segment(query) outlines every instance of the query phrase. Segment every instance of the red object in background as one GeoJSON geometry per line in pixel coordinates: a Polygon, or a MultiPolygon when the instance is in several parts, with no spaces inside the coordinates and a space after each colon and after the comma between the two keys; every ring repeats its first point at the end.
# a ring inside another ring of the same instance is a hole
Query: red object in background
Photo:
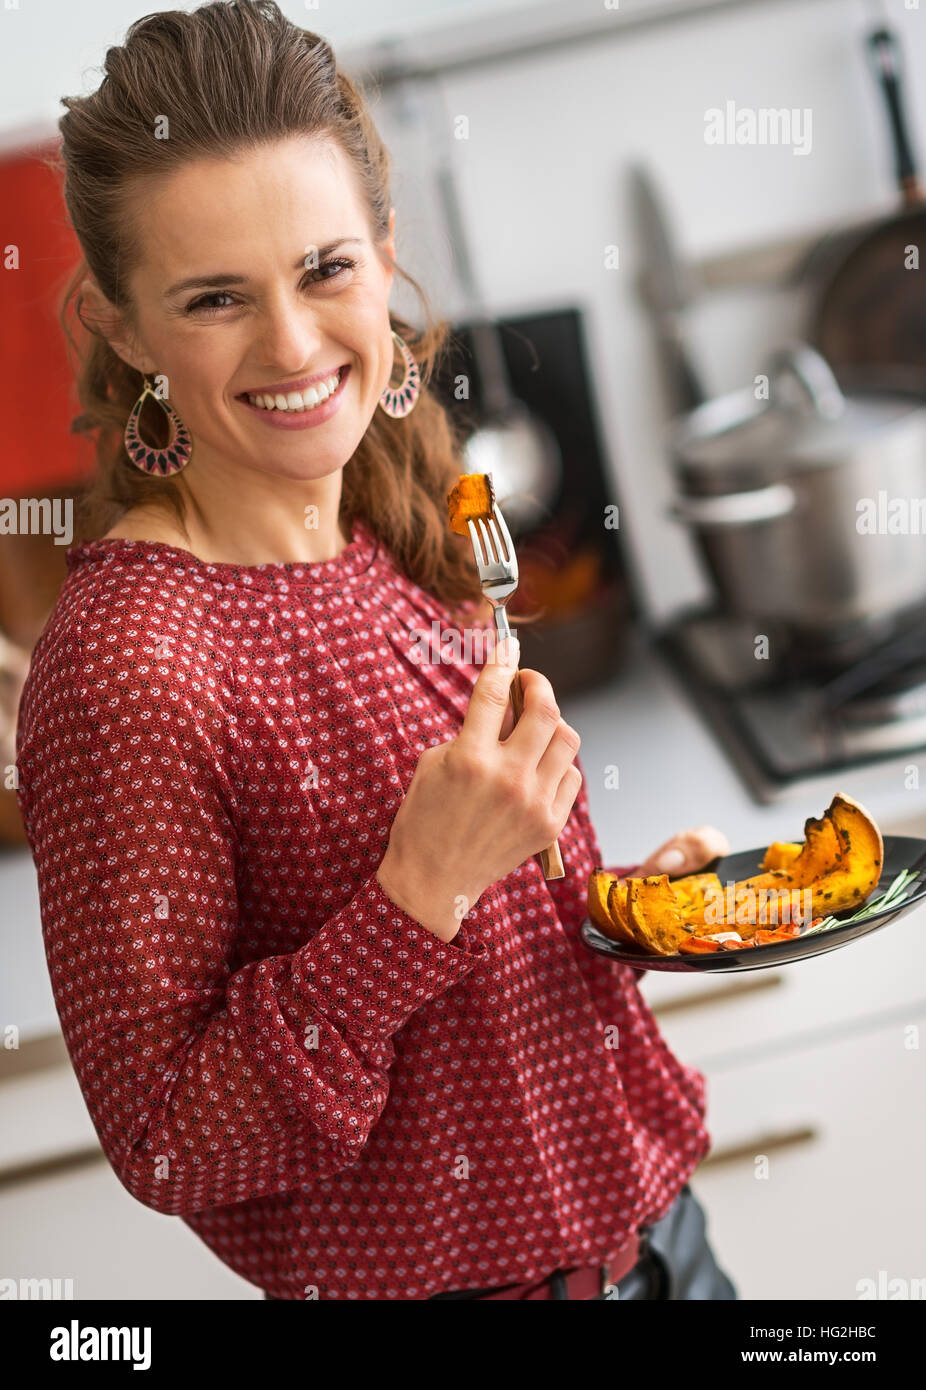
{"type": "MultiPolygon", "coordinates": [[[[2,254],[2,334],[0,338],[0,407],[2,411],[2,446],[0,450],[0,497],[41,496],[55,488],[80,483],[92,472],[96,462],[91,439],[71,433],[71,421],[80,411],[75,380],[58,314],[65,287],[82,256],[67,217],[58,175],[42,162],[58,146],[56,139],[0,157],[0,205],[5,209],[2,254]],[[18,268],[10,268],[13,255],[18,255],[18,268]]],[[[78,322],[72,329],[79,344],[86,335],[78,322]]]]}

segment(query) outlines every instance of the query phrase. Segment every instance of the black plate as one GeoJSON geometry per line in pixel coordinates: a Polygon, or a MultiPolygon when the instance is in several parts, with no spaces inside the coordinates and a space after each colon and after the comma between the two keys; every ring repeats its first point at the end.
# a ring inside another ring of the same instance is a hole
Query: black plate
{"type": "MultiPolygon", "coordinates": [[[[604,935],[587,918],[581,926],[581,937],[592,950],[627,964],[655,971],[686,972],[738,972],[771,968],[814,957],[839,948],[885,926],[905,914],[926,898],[926,877],[921,877],[901,903],[863,921],[783,942],[731,951],[720,951],[702,955],[681,955],[661,956],[623,946],[604,935]]],[[[902,869],[918,870],[926,876],[926,840],[913,837],[884,835],[884,861],[881,878],[870,898],[885,893],[902,869]]],[[[718,858],[697,872],[715,872],[723,885],[758,874],[767,846],[718,858]]],[[[857,907],[833,915],[846,918],[858,911],[857,907]]]]}

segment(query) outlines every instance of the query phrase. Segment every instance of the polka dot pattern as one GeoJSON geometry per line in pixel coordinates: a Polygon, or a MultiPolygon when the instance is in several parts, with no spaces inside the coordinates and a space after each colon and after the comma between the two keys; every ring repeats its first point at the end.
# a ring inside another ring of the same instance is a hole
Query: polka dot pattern
{"type": "Polygon", "coordinates": [[[124,1187],[152,1210],[179,1215],[230,1268],[280,1299],[422,1300],[439,1291],[531,1280],[556,1267],[601,1261],[617,1253],[640,1224],[663,1215],[708,1148],[704,1075],[674,1058],[638,988],[634,970],[591,953],[578,938],[589,872],[601,860],[584,784],[559,841],[567,876],[547,884],[534,858],[485,891],[452,943],[442,943],[388,898],[374,874],[421,752],[457,734],[480,666],[460,660],[416,661],[415,635],[451,626],[446,608],[402,574],[386,547],[361,520],[347,548],[331,562],[245,566],[210,564],[167,544],[113,539],[71,546],[63,591],[35,649],[19,712],[19,801],[36,867],[47,962],[66,1044],[103,1149],[124,1187]]]}

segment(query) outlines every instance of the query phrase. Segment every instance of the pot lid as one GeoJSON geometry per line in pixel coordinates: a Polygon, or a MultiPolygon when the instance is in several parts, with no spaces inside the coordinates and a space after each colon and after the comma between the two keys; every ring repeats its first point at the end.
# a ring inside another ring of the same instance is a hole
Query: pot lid
{"type": "Polygon", "coordinates": [[[674,431],[674,448],[682,477],[711,492],[736,489],[776,480],[801,468],[829,466],[842,462],[870,438],[923,408],[923,397],[912,393],[870,391],[844,394],[824,358],[810,346],[802,343],[780,350],[771,357],[755,388],[747,388],[706,402],[687,415],[674,431]]]}

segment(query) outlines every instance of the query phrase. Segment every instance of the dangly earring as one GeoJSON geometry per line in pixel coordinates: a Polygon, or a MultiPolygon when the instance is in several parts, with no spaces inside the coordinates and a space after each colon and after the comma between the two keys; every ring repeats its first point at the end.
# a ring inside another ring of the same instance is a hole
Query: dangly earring
{"type": "Polygon", "coordinates": [[[407,415],[414,407],[420,391],[420,369],[403,339],[393,329],[392,336],[404,359],[405,365],[405,375],[401,383],[394,388],[387,385],[379,400],[379,405],[387,415],[393,418],[401,418],[407,415]]]}
{"type": "Polygon", "coordinates": [[[125,448],[133,464],[145,473],[155,476],[166,476],[177,473],[188,463],[192,453],[192,442],[185,425],[177,413],[166,400],[158,396],[147,375],[143,374],[144,389],[132,409],[124,431],[125,448]],[[141,412],[145,399],[150,394],[167,414],[171,429],[171,436],[168,445],[159,448],[147,445],[140,435],[139,424],[141,412]]]}

